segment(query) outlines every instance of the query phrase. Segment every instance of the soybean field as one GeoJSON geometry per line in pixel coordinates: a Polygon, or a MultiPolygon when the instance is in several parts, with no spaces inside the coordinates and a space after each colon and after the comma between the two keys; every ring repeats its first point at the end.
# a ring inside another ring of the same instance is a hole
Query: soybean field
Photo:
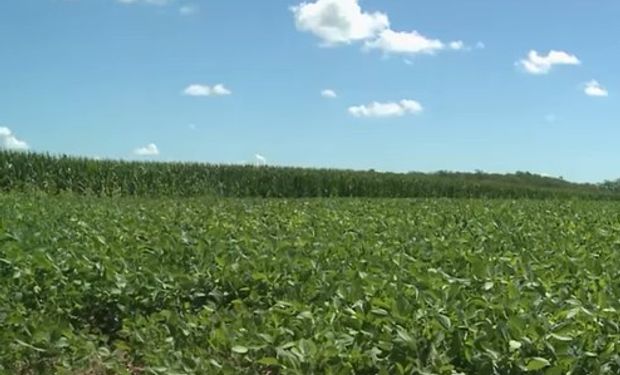
{"type": "Polygon", "coordinates": [[[582,200],[532,200],[308,198],[303,199],[96,197],[70,193],[6,192],[0,194],[0,372],[10,374],[520,374],[619,374],[620,362],[620,203],[582,200]]]}

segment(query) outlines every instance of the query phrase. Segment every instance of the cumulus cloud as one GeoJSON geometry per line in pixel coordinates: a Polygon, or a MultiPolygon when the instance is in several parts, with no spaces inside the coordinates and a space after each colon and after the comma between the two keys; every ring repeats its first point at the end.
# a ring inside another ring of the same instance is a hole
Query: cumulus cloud
{"type": "Polygon", "coordinates": [[[526,58],[517,62],[517,65],[523,68],[527,73],[540,75],[549,73],[553,66],[558,65],[580,65],[581,61],[576,56],[563,51],[550,50],[546,56],[541,54],[534,50],[531,50],[526,58]]]}
{"type": "Polygon", "coordinates": [[[185,95],[192,96],[207,96],[211,95],[211,87],[209,86],[197,84],[192,84],[187,87],[183,92],[185,95]]]}
{"type": "Polygon", "coordinates": [[[24,151],[30,149],[27,143],[17,138],[8,127],[0,127],[0,150],[9,150],[24,151]]]}
{"type": "Polygon", "coordinates": [[[160,154],[160,152],[158,148],[154,143],[151,143],[146,146],[142,147],[140,147],[134,150],[134,154],[138,156],[156,156],[160,154]]]}
{"type": "Polygon", "coordinates": [[[389,27],[389,20],[387,15],[379,12],[369,13],[362,10],[357,0],[318,0],[313,3],[302,3],[291,8],[294,14],[296,26],[299,30],[312,33],[320,38],[326,45],[345,44],[371,38],[389,27]]]}
{"type": "Polygon", "coordinates": [[[222,84],[218,84],[212,87],[207,85],[199,84],[192,84],[184,89],[183,94],[189,96],[225,96],[230,95],[233,93],[222,84]]]}
{"type": "Polygon", "coordinates": [[[216,84],[212,89],[212,95],[220,96],[231,95],[232,93],[229,89],[225,88],[225,86],[221,84],[216,84]]]}
{"type": "Polygon", "coordinates": [[[591,80],[585,84],[584,91],[586,95],[594,97],[606,97],[609,95],[607,89],[604,88],[599,82],[595,80],[591,80]]]}
{"type": "Polygon", "coordinates": [[[364,42],[364,49],[368,50],[377,49],[387,54],[432,54],[441,50],[472,50],[461,41],[456,41],[445,43],[437,39],[427,37],[416,31],[405,32],[393,30],[390,26],[389,18],[385,13],[364,11],[359,4],[359,0],[317,0],[313,2],[305,2],[291,8],[294,14],[295,22],[298,30],[312,33],[321,39],[323,44],[330,46],[341,44],[350,44],[354,42],[364,42]]]}
{"type": "Polygon", "coordinates": [[[321,92],[321,96],[325,98],[336,98],[338,97],[335,91],[330,89],[326,89],[322,91],[321,92]]]}
{"type": "Polygon", "coordinates": [[[466,47],[463,41],[453,41],[449,43],[449,45],[450,49],[455,50],[462,50],[466,48],[466,47]]]}
{"type": "Polygon", "coordinates": [[[430,39],[422,35],[415,31],[409,32],[398,32],[388,29],[381,32],[377,39],[365,42],[365,47],[368,49],[379,49],[386,53],[417,54],[433,54],[445,48],[444,43],[436,39],[430,39]]]}
{"type": "Polygon", "coordinates": [[[414,100],[402,100],[398,102],[388,102],[386,103],[374,102],[368,105],[353,106],[348,109],[350,114],[356,117],[400,117],[409,114],[420,114],[423,110],[423,106],[418,102],[414,100]]]}

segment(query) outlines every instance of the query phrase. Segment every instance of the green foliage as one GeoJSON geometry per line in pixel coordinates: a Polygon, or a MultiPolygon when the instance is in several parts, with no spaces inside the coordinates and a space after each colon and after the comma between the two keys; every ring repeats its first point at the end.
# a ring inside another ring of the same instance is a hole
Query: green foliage
{"type": "Polygon", "coordinates": [[[600,187],[604,190],[617,194],[620,193],[620,178],[616,180],[603,182],[600,187]]]}
{"type": "Polygon", "coordinates": [[[0,373],[21,374],[400,374],[620,374],[620,205],[585,201],[375,200],[347,199],[269,200],[102,198],[9,193],[0,195],[0,373]]]}
{"type": "Polygon", "coordinates": [[[513,198],[557,198],[620,199],[620,191],[594,185],[569,183],[563,180],[521,172],[509,175],[474,173],[458,173],[440,172],[431,174],[413,173],[404,174],[338,170],[322,170],[295,168],[213,165],[193,163],[165,163],[113,161],[100,161],[85,159],[0,151],[0,191],[41,191],[54,194],[67,191],[98,196],[164,196],[185,197],[208,196],[243,197],[392,197],[513,198]]]}

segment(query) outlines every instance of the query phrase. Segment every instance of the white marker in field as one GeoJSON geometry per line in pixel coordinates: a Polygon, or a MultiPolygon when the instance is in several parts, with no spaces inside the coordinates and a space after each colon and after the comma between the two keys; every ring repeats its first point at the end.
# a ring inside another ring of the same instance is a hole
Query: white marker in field
{"type": "Polygon", "coordinates": [[[265,166],[267,163],[267,159],[263,156],[257,153],[256,155],[255,153],[255,160],[256,158],[255,164],[257,167],[260,166],[265,166]]]}

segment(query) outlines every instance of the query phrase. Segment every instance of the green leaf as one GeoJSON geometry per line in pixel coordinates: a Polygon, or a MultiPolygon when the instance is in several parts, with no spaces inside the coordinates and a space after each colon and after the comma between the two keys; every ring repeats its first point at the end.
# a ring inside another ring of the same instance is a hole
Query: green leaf
{"type": "Polygon", "coordinates": [[[572,341],[573,339],[572,337],[560,335],[553,333],[552,333],[547,336],[550,338],[552,338],[559,341],[566,342],[572,341]]]}
{"type": "Polygon", "coordinates": [[[451,322],[450,318],[448,316],[441,314],[440,313],[437,317],[438,320],[444,329],[449,330],[450,330],[452,325],[451,322]]]}
{"type": "Polygon", "coordinates": [[[303,311],[297,315],[297,318],[302,319],[306,319],[311,320],[312,318],[313,317],[311,312],[309,311],[303,311]]]}
{"type": "Polygon", "coordinates": [[[46,350],[41,348],[36,347],[23,341],[19,339],[15,339],[16,342],[20,345],[28,348],[38,352],[46,352],[46,350]]]}
{"type": "Polygon", "coordinates": [[[279,366],[279,362],[276,358],[270,357],[264,357],[260,359],[256,362],[262,365],[269,366],[279,366]]]}
{"type": "Polygon", "coordinates": [[[210,359],[209,362],[210,363],[214,366],[221,369],[223,366],[215,360],[214,359],[210,359]]]}
{"type": "Polygon", "coordinates": [[[232,349],[233,352],[239,354],[244,354],[248,353],[249,349],[248,348],[244,346],[236,345],[237,346],[233,346],[232,349]]]}
{"type": "Polygon", "coordinates": [[[534,357],[530,359],[529,359],[526,367],[527,371],[535,371],[540,370],[551,365],[551,364],[547,359],[539,357],[534,357]]]}
{"type": "Polygon", "coordinates": [[[413,344],[415,341],[411,335],[403,329],[399,328],[397,331],[397,335],[400,340],[405,343],[409,344],[413,344]]]}
{"type": "Polygon", "coordinates": [[[376,315],[383,316],[387,316],[389,312],[384,309],[379,308],[375,308],[371,310],[371,313],[376,315]]]}

